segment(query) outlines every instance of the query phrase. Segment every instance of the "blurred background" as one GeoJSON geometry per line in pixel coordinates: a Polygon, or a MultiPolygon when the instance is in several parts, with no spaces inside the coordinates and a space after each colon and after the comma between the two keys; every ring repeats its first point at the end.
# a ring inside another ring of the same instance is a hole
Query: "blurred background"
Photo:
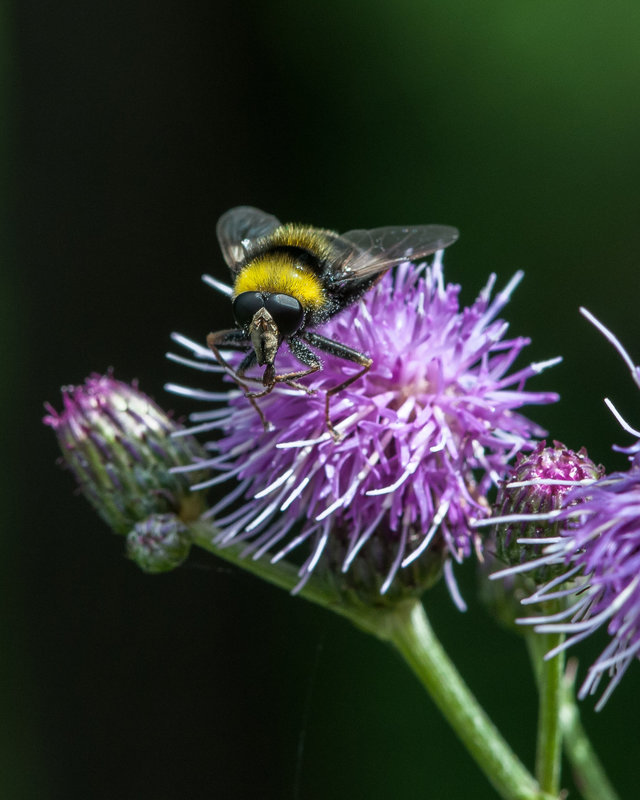
{"type": "MultiPolygon", "coordinates": [[[[70,475],[57,468],[55,437],[40,425],[44,399],[59,405],[59,387],[109,367],[182,415],[192,408],[162,390],[167,380],[202,386],[203,378],[164,360],[174,329],[198,339],[231,321],[229,307],[199,281],[202,272],[227,275],[213,232],[218,215],[236,204],[255,204],[281,217],[341,230],[382,225],[437,222],[459,226],[462,238],[445,256],[448,279],[463,284],[463,301],[470,302],[493,270],[503,286],[517,268],[527,273],[505,313],[513,334],[533,337],[527,361],[563,354],[565,362],[529,385],[562,393],[562,403],[528,413],[573,449],[583,445],[610,470],[626,465],[610,444],[629,442],[601,401],[608,395],[632,424],[640,425],[640,395],[613,349],[577,312],[583,304],[614,330],[639,362],[638,320],[640,245],[640,5],[626,1],[458,0],[208,2],[204,0],[5,2],[0,7],[2,246],[0,311],[5,524],[2,547],[0,795],[27,800],[225,798],[494,798],[493,791],[395,654],[329,614],[197,553],[178,572],[151,578],[123,558],[122,544],[75,494],[70,475]]],[[[525,762],[533,763],[535,699],[525,649],[516,637],[496,627],[475,599],[472,563],[457,572],[470,611],[461,616],[441,585],[425,598],[434,625],[473,689],[525,762]]],[[[640,668],[635,663],[601,714],[584,701],[583,717],[623,799],[636,796],[640,668]]],[[[576,650],[584,668],[604,644],[602,638],[576,650]]]]}

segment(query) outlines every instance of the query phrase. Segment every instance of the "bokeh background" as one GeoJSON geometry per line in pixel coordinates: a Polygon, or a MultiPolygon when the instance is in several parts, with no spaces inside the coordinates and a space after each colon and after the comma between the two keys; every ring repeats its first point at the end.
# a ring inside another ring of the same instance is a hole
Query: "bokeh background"
{"type": "MultiPolygon", "coordinates": [[[[201,554],[169,576],[147,577],[123,558],[122,545],[74,493],[70,476],[55,467],[55,438],[39,424],[44,399],[58,403],[59,387],[110,367],[183,415],[191,408],[162,391],[165,381],[203,382],[163,358],[173,329],[200,339],[230,320],[229,308],[199,281],[203,271],[226,275],[214,235],[216,217],[234,204],[256,204],[282,217],[340,229],[436,221],[459,226],[462,236],[445,258],[448,278],[463,285],[463,300],[471,300],[493,270],[502,286],[517,268],[527,273],[506,313],[514,334],[533,336],[528,361],[563,354],[565,362],[530,385],[562,392],[559,406],[530,411],[556,438],[575,448],[583,444],[611,470],[626,463],[610,446],[628,441],[601,401],[609,395],[632,423],[640,424],[639,396],[618,356],[576,311],[583,303],[617,332],[637,361],[640,245],[640,4],[620,0],[346,1],[116,0],[5,3],[1,5],[2,195],[1,336],[4,519],[2,545],[0,795],[27,800],[225,798],[491,798],[495,795],[397,656],[344,622],[201,554]]],[[[441,586],[425,598],[433,622],[467,679],[523,759],[533,762],[535,701],[525,652],[518,638],[497,628],[474,598],[473,564],[457,572],[471,609],[460,616],[441,586]]],[[[585,721],[623,798],[637,797],[639,667],[635,664],[602,713],[583,703],[585,721]]],[[[604,639],[577,650],[585,667],[604,639]]]]}

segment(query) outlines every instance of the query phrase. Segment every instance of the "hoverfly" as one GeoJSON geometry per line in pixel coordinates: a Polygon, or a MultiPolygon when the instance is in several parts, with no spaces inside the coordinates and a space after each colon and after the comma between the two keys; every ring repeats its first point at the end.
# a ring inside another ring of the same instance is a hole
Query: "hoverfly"
{"type": "Polygon", "coordinates": [[[298,380],[323,368],[322,361],[315,351],[321,351],[350,361],[362,367],[360,371],[327,391],[325,411],[327,428],[337,439],[329,414],[330,398],[364,375],[373,363],[369,356],[342,343],[325,337],[315,331],[317,327],[356,301],[378,281],[388,269],[403,261],[416,261],[455,242],[458,236],[457,228],[441,225],[395,226],[356,230],[342,234],[301,224],[283,224],[275,217],[254,207],[240,206],[227,211],[217,222],[217,237],[234,280],[232,295],[233,312],[237,327],[208,335],[207,343],[217,360],[239,382],[267,428],[266,419],[254,399],[270,393],[278,382],[309,392],[298,380]],[[276,355],[284,340],[303,368],[278,375],[275,365],[276,355]],[[256,364],[265,367],[261,391],[251,391],[243,381],[246,371],[256,364]],[[234,371],[220,354],[220,347],[247,350],[246,356],[234,371]]]}

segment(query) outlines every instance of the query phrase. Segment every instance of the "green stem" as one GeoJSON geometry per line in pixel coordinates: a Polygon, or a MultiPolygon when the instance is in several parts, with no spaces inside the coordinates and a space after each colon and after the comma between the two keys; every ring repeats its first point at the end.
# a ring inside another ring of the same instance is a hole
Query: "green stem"
{"type": "MultiPolygon", "coordinates": [[[[529,773],[509,747],[470,691],[445,653],[428,622],[423,606],[415,600],[385,608],[348,604],[323,581],[313,576],[299,592],[301,597],[328,608],[349,619],[358,627],[393,645],[413,671],[482,770],[504,800],[553,800],[556,796],[542,792],[533,776],[529,773]]],[[[297,585],[299,578],[296,568],[284,562],[272,564],[265,560],[240,557],[241,548],[237,546],[219,548],[211,543],[215,532],[211,525],[197,523],[192,528],[195,543],[225,560],[235,564],[282,588],[290,590],[297,585]]]]}
{"type": "MultiPolygon", "coordinates": [[[[557,796],[560,786],[562,743],[562,729],[560,719],[562,696],[562,683],[564,671],[564,653],[562,652],[548,660],[542,659],[539,668],[539,710],[536,759],[536,776],[542,789],[550,794],[557,796]]],[[[546,633],[548,634],[537,634],[540,639],[540,646],[546,653],[560,644],[564,638],[562,634],[546,633]]]]}
{"type": "Polygon", "coordinates": [[[390,633],[389,639],[411,667],[436,704],[501,797],[507,800],[539,800],[552,796],[540,791],[536,782],[509,747],[470,691],[443,650],[430,625],[423,607],[419,602],[411,607],[398,610],[395,615],[395,624],[390,633]]]}
{"type": "MultiPolygon", "coordinates": [[[[560,708],[558,716],[562,730],[564,749],[566,755],[571,764],[575,782],[585,800],[619,800],[619,797],[610,782],[581,722],[579,710],[575,698],[574,684],[577,662],[570,662],[561,683],[560,708]]],[[[547,649],[540,635],[528,629],[526,639],[536,679],[539,687],[544,663],[543,657],[547,649]]]]}
{"type": "MultiPolygon", "coordinates": [[[[213,525],[202,522],[196,522],[189,525],[194,544],[224,560],[237,566],[243,570],[249,572],[278,587],[291,592],[300,581],[300,577],[296,568],[288,562],[280,561],[275,564],[266,559],[255,559],[241,556],[247,545],[232,545],[221,547],[213,544],[213,539],[218,532],[213,525]]],[[[337,593],[325,584],[317,580],[310,579],[298,594],[311,602],[330,608],[338,613],[347,614],[339,606],[340,599],[337,593]]]]}

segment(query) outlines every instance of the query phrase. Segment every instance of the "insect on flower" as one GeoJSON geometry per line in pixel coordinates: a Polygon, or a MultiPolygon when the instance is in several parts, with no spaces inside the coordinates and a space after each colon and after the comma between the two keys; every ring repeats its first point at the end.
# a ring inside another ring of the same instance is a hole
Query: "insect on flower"
{"type": "Polygon", "coordinates": [[[237,380],[258,412],[266,428],[266,421],[255,399],[271,392],[278,382],[307,391],[298,380],[323,368],[315,349],[358,364],[362,369],[326,392],[325,416],[328,430],[337,438],[329,416],[330,398],[364,375],[371,368],[372,359],[366,354],[335,340],[324,337],[314,329],[355,302],[377,282],[388,269],[403,261],[416,261],[455,242],[458,236],[457,228],[439,225],[405,226],[355,230],[342,234],[301,224],[283,224],[273,216],[255,208],[241,205],[226,212],[218,221],[217,234],[222,251],[234,279],[232,294],[236,328],[208,334],[207,344],[220,364],[237,380]],[[277,374],[275,359],[283,340],[301,365],[301,369],[277,374]],[[265,368],[262,378],[263,390],[251,391],[244,381],[246,371],[256,364],[265,368]],[[224,360],[219,347],[249,351],[235,370],[224,360]]]}

